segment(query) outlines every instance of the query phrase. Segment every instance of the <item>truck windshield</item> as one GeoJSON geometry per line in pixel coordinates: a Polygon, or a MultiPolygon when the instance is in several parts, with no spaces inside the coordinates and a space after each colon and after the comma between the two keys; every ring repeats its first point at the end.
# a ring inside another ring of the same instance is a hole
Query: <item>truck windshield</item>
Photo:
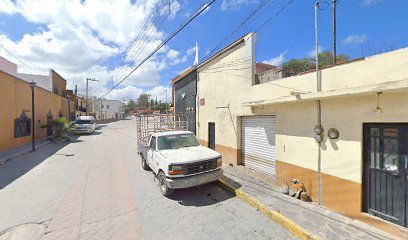
{"type": "Polygon", "coordinates": [[[91,120],[77,120],[76,119],[75,124],[91,124],[91,120]]]}
{"type": "Polygon", "coordinates": [[[186,147],[192,147],[200,145],[197,139],[194,135],[195,134],[180,134],[178,135],[162,136],[158,137],[158,148],[159,150],[172,149],[176,149],[186,147]]]}

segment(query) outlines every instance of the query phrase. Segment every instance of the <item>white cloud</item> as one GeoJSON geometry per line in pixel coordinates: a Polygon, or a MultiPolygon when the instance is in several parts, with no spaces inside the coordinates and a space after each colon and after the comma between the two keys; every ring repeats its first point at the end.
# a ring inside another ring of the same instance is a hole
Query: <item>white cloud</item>
{"type": "Polygon", "coordinates": [[[371,6],[379,3],[383,1],[384,0],[363,0],[362,3],[363,6],[371,6]]]}
{"type": "MultiPolygon", "coordinates": [[[[308,56],[311,57],[316,57],[316,45],[313,49],[308,52],[308,56]]],[[[318,48],[319,53],[320,53],[325,50],[322,46],[319,45],[318,48]]]]}
{"type": "Polygon", "coordinates": [[[286,50],[280,54],[279,55],[279,56],[272,58],[268,60],[263,61],[263,63],[270,64],[274,66],[278,66],[282,65],[285,60],[285,56],[287,52],[287,50],[286,50]]]}
{"type": "Polygon", "coordinates": [[[231,10],[235,10],[239,9],[242,5],[249,4],[257,2],[256,0],[223,0],[223,1],[220,8],[223,11],[231,10]]]}
{"type": "MultiPolygon", "coordinates": [[[[187,56],[191,56],[191,55],[195,54],[196,50],[196,46],[193,46],[186,51],[187,56]]],[[[200,47],[198,47],[198,50],[200,50],[200,47]]]]}
{"type": "Polygon", "coordinates": [[[185,55],[183,56],[182,57],[180,52],[173,49],[171,49],[167,52],[165,61],[166,61],[172,66],[174,66],[184,62],[187,60],[187,56],[185,55]]]}
{"type": "Polygon", "coordinates": [[[16,13],[17,9],[15,5],[12,1],[8,0],[0,0],[0,12],[2,12],[6,14],[12,14],[16,13]]]}
{"type": "MultiPolygon", "coordinates": [[[[80,93],[84,93],[86,77],[94,77],[102,81],[90,84],[90,94],[98,97],[108,90],[112,81],[116,83],[126,75],[143,59],[160,44],[165,36],[154,24],[147,27],[149,37],[135,40],[145,22],[152,13],[158,9],[162,9],[159,14],[163,16],[170,14],[167,19],[172,19],[179,11],[181,7],[179,1],[173,0],[170,7],[158,8],[161,0],[116,1],[80,0],[65,1],[59,0],[24,0],[14,1],[0,0],[0,13],[12,15],[19,14],[33,24],[40,24],[44,26],[13,40],[7,37],[7,33],[0,33],[0,44],[34,69],[36,74],[48,74],[48,69],[54,69],[67,79],[68,88],[73,89],[76,83],[80,93]],[[123,62],[119,60],[113,64],[109,62],[110,67],[105,66],[114,55],[119,59],[124,55],[123,62]],[[141,51],[135,51],[136,47],[141,51]]],[[[157,54],[138,69],[117,89],[113,90],[108,96],[117,99],[122,99],[121,94],[129,96],[133,94],[139,95],[146,88],[160,87],[160,71],[186,61],[187,57],[176,50],[164,46],[157,54]]],[[[19,65],[19,70],[23,72],[34,73],[5,51],[0,48],[0,55],[5,57],[19,65]]]]}
{"type": "Polygon", "coordinates": [[[156,99],[156,96],[158,101],[166,102],[166,90],[167,92],[167,102],[170,103],[171,99],[172,90],[171,87],[161,86],[157,86],[145,92],[148,94],[150,94],[150,95],[152,99],[156,99]]]}
{"type": "Polygon", "coordinates": [[[119,100],[126,99],[137,99],[140,94],[144,93],[144,90],[140,88],[138,88],[134,86],[126,86],[125,88],[119,89],[114,89],[109,95],[109,99],[115,99],[119,100]]]}
{"type": "Polygon", "coordinates": [[[345,45],[351,45],[362,44],[366,42],[367,40],[367,36],[365,34],[359,35],[352,34],[348,36],[341,42],[345,45]]]}

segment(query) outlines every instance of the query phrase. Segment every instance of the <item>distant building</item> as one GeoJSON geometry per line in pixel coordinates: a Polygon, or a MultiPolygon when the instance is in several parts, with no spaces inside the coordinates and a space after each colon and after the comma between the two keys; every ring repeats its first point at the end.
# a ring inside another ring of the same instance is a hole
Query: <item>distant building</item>
{"type": "Polygon", "coordinates": [[[110,100],[106,99],[98,100],[94,97],[90,98],[91,104],[94,109],[95,110],[90,113],[95,116],[96,120],[102,122],[108,122],[117,121],[121,119],[123,119],[123,102],[122,102],[118,100],[110,100]]]}

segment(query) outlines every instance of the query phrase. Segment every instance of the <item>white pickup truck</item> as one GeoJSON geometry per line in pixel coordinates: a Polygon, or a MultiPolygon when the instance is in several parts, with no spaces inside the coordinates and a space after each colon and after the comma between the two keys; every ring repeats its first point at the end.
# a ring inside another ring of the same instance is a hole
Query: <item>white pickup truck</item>
{"type": "Polygon", "coordinates": [[[161,193],[166,196],[172,195],[174,189],[187,188],[204,184],[218,180],[222,174],[221,166],[222,162],[221,155],[217,152],[205,147],[201,146],[195,135],[191,132],[182,130],[184,125],[178,121],[174,122],[174,117],[167,118],[165,115],[147,117],[141,116],[137,117],[138,127],[138,154],[141,158],[141,162],[143,169],[147,170],[151,169],[158,179],[161,193]],[[148,136],[145,134],[151,131],[154,131],[148,136]]]}

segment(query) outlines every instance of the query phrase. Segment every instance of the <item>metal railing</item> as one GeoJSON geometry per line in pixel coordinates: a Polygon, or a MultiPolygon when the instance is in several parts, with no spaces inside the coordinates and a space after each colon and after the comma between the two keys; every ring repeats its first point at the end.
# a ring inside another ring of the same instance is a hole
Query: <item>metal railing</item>
{"type": "Polygon", "coordinates": [[[147,145],[150,138],[151,134],[158,132],[169,131],[188,131],[188,120],[186,115],[182,114],[148,114],[144,115],[140,115],[136,116],[137,132],[137,136],[139,140],[143,142],[147,145]]]}

